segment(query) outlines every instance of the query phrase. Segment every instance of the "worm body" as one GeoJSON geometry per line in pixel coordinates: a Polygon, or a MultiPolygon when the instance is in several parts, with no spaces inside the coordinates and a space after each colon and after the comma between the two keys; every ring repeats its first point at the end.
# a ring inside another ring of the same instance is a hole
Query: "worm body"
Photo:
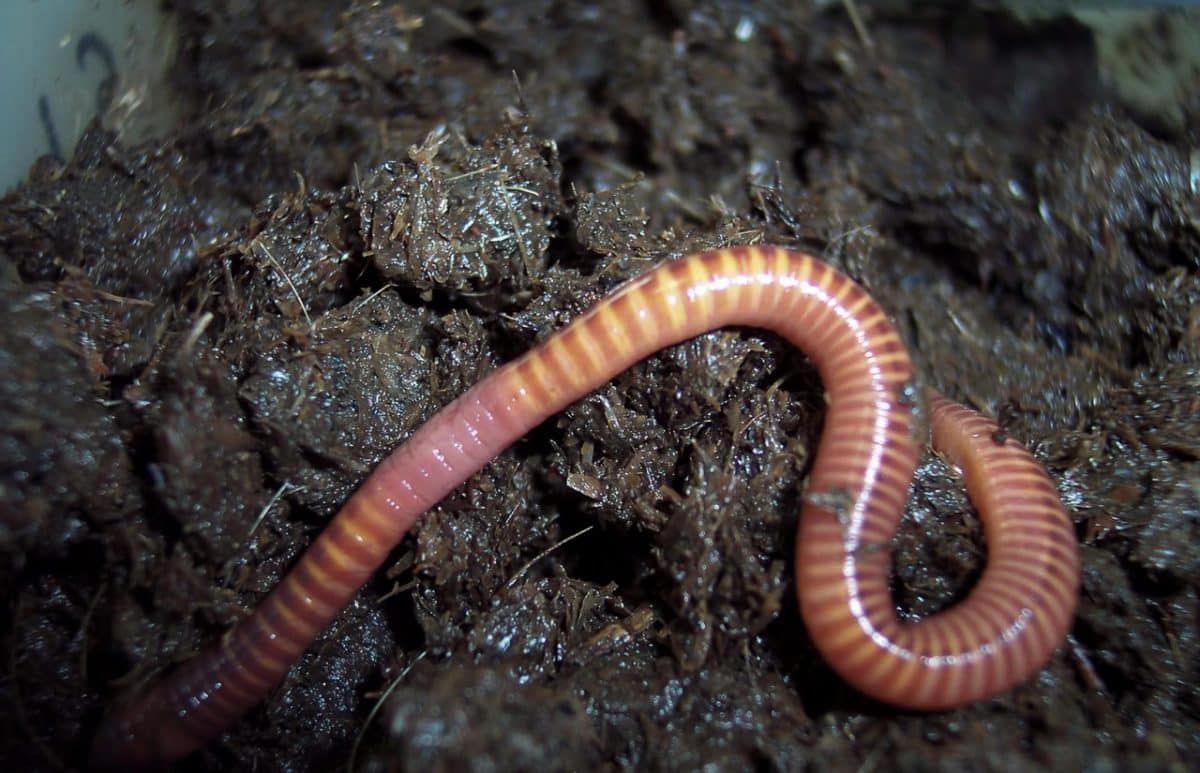
{"type": "Polygon", "coordinates": [[[877,699],[905,707],[934,709],[962,704],[1002,692],[1038,670],[1065,636],[1078,597],[1079,565],[1074,531],[1050,480],[1033,459],[1013,441],[995,442],[996,425],[966,408],[932,395],[930,409],[935,445],[966,471],[967,486],[985,524],[989,563],[967,600],[938,615],[911,624],[897,620],[889,589],[889,541],[897,528],[918,453],[913,424],[913,368],[900,337],[879,305],[855,282],[816,258],[777,247],[740,247],[697,254],[659,267],[626,285],[527,354],[501,367],[440,411],[379,465],[262,604],[214,645],[102,724],[93,745],[93,766],[112,769],[155,768],[203,746],[264,697],[392,550],[419,516],[537,424],[659,349],[724,325],[767,327],[783,336],[811,357],[827,389],[827,417],[804,496],[797,546],[796,575],[801,612],[818,648],[843,679],[877,699]]]}

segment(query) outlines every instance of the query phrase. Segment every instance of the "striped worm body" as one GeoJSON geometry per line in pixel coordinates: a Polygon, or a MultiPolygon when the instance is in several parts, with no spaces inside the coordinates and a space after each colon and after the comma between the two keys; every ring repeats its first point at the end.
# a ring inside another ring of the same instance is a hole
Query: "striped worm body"
{"type": "Polygon", "coordinates": [[[969,491],[984,521],[989,557],[983,578],[967,599],[946,612],[912,624],[898,621],[890,595],[888,544],[898,525],[919,449],[913,437],[913,367],[898,334],[876,302],[851,279],[811,256],[772,247],[740,247],[697,254],[659,267],[626,285],[527,354],[495,371],[438,413],[381,463],[258,608],[213,646],[102,723],[93,744],[92,765],[104,769],[155,769],[212,740],[266,694],[388,555],[419,516],[536,425],[655,351],[721,326],[744,325],[773,329],[810,356],[827,390],[827,414],[802,505],[796,566],[800,610],[816,644],[833,668],[855,687],[880,700],[911,708],[945,708],[994,695],[1034,674],[1060,643],[1072,618],[1080,579],[1074,530],[1048,477],[1027,453],[1012,441],[997,443],[995,423],[940,397],[930,398],[934,444],[965,470],[969,491]]]}

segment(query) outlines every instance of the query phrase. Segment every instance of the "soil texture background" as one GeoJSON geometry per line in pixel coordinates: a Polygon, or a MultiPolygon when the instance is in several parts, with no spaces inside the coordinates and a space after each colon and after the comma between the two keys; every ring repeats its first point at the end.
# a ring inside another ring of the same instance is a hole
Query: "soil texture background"
{"type": "MultiPolygon", "coordinates": [[[[112,121],[94,125],[69,159],[44,158],[0,205],[0,709],[0,757],[15,771],[79,769],[98,718],[238,621],[278,580],[374,465],[440,407],[628,279],[667,259],[727,244],[778,243],[815,253],[860,280],[896,319],[926,383],[999,419],[1050,471],[1076,524],[1083,557],[1082,600],[1070,639],[1033,681],[961,711],[916,714],[869,702],[831,673],[809,642],[793,600],[792,545],[807,468],[822,428],[822,386],[804,356],[770,333],[720,330],[660,352],[536,429],[428,514],[268,699],[216,743],[178,765],[182,771],[740,769],[1188,770],[1200,756],[1200,166],[1196,133],[1165,129],[1106,96],[1088,31],[1068,20],[1022,23],[999,11],[865,14],[856,27],[840,4],[701,2],[275,2],[177,0],[182,43],[174,81],[190,107],[173,135],[130,146],[112,121]]],[[[895,603],[903,616],[924,617],[962,599],[987,556],[977,518],[952,470],[926,453],[894,548],[895,603]]]]}

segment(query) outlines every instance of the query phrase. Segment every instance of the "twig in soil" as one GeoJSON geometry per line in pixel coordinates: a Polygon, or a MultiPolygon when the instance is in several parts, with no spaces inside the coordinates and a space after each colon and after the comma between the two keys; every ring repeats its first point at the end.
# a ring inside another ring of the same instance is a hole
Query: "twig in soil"
{"type": "Polygon", "coordinates": [[[375,717],[393,691],[410,672],[415,665],[425,658],[427,651],[422,649],[414,658],[389,684],[380,695],[368,714],[351,748],[346,767],[347,773],[353,773],[355,766],[358,750],[365,735],[375,717]]]}
{"type": "Polygon", "coordinates": [[[394,284],[388,283],[373,292],[356,303],[351,313],[352,316],[358,314],[366,305],[386,291],[393,288],[394,284]]]}
{"type": "Polygon", "coordinates": [[[529,252],[527,244],[521,236],[524,230],[519,222],[511,193],[514,191],[523,192],[537,199],[538,195],[535,191],[515,185],[503,184],[499,188],[503,195],[507,218],[512,231],[512,236],[516,241],[527,276],[534,272],[533,259],[529,252]]]}
{"type": "Polygon", "coordinates": [[[505,185],[502,189],[506,191],[513,191],[525,193],[536,198],[539,194],[531,188],[515,185],[505,185]]]}
{"type": "Polygon", "coordinates": [[[304,491],[306,487],[302,485],[295,485],[286,481],[277,488],[268,501],[260,510],[249,530],[244,538],[240,547],[224,564],[222,571],[226,584],[233,584],[230,575],[235,559],[239,558],[241,551],[249,546],[251,539],[273,507],[286,495],[304,491]]]}
{"type": "Polygon", "coordinates": [[[495,171],[499,169],[499,163],[492,163],[472,170],[444,178],[444,182],[448,183],[485,173],[495,171]]]}
{"type": "Polygon", "coordinates": [[[878,766],[880,760],[884,752],[884,748],[881,746],[873,749],[867,756],[856,770],[856,773],[872,773],[878,766]]]}
{"type": "Polygon", "coordinates": [[[562,539],[544,550],[524,564],[505,584],[506,589],[513,587],[517,581],[533,567],[538,562],[565,545],[590,531],[595,528],[594,525],[590,525],[562,539]]]}
{"type": "Polygon", "coordinates": [[[287,273],[274,257],[267,246],[261,242],[256,242],[269,262],[284,279],[290,288],[299,304],[303,314],[308,324],[311,333],[315,328],[306,305],[296,286],[287,273]]]}
{"type": "Polygon", "coordinates": [[[279,487],[260,511],[246,536],[245,541],[247,545],[250,539],[261,524],[273,506],[280,501],[282,497],[288,494],[300,492],[304,491],[306,487],[302,485],[295,485],[285,481],[279,487]]]}
{"type": "Polygon", "coordinates": [[[868,49],[873,49],[874,45],[873,41],[858,11],[854,0],[842,0],[842,4],[848,15],[863,46],[868,49]]]}
{"type": "Polygon", "coordinates": [[[1086,652],[1073,635],[1068,634],[1067,639],[1070,654],[1077,664],[1080,675],[1087,687],[1098,695],[1108,697],[1104,683],[1092,663],[1086,652]]]}
{"type": "Polygon", "coordinates": [[[146,307],[153,307],[154,303],[144,299],[121,296],[102,290],[95,288],[90,290],[103,300],[120,304],[131,305],[146,307]]]}
{"type": "Polygon", "coordinates": [[[107,583],[103,581],[90,601],[82,619],[80,623],[80,648],[79,668],[81,679],[85,684],[87,682],[88,662],[88,655],[89,649],[87,645],[88,633],[93,615],[107,588],[107,583]]]}
{"type": "MultiPolygon", "coordinates": [[[[54,752],[46,742],[34,729],[27,714],[17,678],[17,654],[19,647],[15,644],[9,649],[8,670],[8,679],[12,686],[11,697],[17,724],[21,731],[21,735],[32,742],[53,768],[64,771],[68,769],[64,762],[54,752]]],[[[12,630],[17,629],[24,614],[25,604],[18,601],[13,613],[12,630]]]]}
{"type": "Polygon", "coordinates": [[[214,317],[212,312],[206,311],[198,318],[189,331],[184,341],[180,351],[184,357],[190,357],[193,350],[200,337],[212,321],[214,317]]]}
{"type": "Polygon", "coordinates": [[[410,580],[402,584],[398,582],[394,582],[393,587],[376,600],[376,604],[380,604],[385,601],[417,586],[417,580],[410,580]]]}

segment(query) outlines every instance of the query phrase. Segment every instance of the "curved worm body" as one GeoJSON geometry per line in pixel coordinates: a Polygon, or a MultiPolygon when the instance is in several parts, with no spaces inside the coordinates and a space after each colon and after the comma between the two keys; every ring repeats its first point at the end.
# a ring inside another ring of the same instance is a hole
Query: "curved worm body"
{"type": "Polygon", "coordinates": [[[1011,440],[997,443],[997,426],[974,412],[934,395],[930,400],[934,444],[965,470],[968,489],[984,520],[989,559],[983,576],[964,603],[913,624],[898,621],[889,591],[889,544],[900,519],[918,453],[913,434],[913,368],[899,335],[875,301],[848,277],[810,256],[773,247],[744,247],[708,252],[665,264],[623,287],[530,352],[497,370],[443,409],[380,464],[261,605],[217,643],[102,724],[93,745],[93,766],[112,769],[157,768],[206,744],[262,698],[385,559],[419,516],[536,425],[659,349],[724,325],[771,328],[810,356],[827,388],[827,415],[804,498],[797,545],[796,574],[801,613],[819,650],[844,680],[879,700],[910,708],[933,709],[963,704],[999,693],[1035,673],[1064,638],[1078,597],[1079,561],[1074,531],[1050,480],[1028,453],[1011,440]]]}

